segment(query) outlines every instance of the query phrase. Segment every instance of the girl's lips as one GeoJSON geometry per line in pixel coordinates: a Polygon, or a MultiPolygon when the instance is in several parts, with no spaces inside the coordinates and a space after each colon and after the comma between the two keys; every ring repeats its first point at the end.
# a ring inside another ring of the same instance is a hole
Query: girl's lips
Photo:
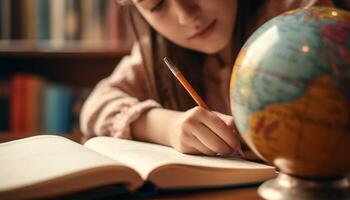
{"type": "Polygon", "coordinates": [[[213,30],[216,24],[217,20],[213,20],[209,25],[200,31],[189,37],[189,39],[199,38],[200,37],[202,38],[208,36],[213,30]]]}

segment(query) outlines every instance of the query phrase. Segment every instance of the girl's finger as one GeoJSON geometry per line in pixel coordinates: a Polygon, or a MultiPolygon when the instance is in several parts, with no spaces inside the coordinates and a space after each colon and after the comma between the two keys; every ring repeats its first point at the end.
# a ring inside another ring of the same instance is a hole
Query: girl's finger
{"type": "Polygon", "coordinates": [[[191,132],[200,142],[212,151],[223,154],[231,153],[233,150],[226,142],[219,137],[211,130],[205,125],[204,124],[199,122],[199,123],[194,124],[192,128],[191,129],[192,132],[191,132]]]}
{"type": "Polygon", "coordinates": [[[226,125],[226,124],[219,116],[212,112],[208,112],[204,115],[200,116],[202,122],[214,133],[233,149],[235,150],[239,150],[240,148],[240,143],[239,138],[236,132],[231,128],[226,125]]]}
{"type": "Polygon", "coordinates": [[[194,135],[189,141],[191,144],[193,148],[194,148],[203,154],[206,155],[212,156],[217,155],[217,153],[213,151],[200,142],[194,135]]]}

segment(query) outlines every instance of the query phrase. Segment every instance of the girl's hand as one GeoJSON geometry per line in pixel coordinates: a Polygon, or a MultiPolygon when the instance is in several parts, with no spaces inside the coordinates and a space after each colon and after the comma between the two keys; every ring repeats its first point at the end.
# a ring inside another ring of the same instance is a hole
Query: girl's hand
{"type": "Polygon", "coordinates": [[[215,112],[209,111],[201,107],[196,107],[178,115],[169,128],[170,134],[170,144],[177,150],[183,153],[194,154],[216,155],[220,154],[224,155],[232,153],[240,149],[240,142],[234,124],[233,118],[230,116],[215,112]]]}

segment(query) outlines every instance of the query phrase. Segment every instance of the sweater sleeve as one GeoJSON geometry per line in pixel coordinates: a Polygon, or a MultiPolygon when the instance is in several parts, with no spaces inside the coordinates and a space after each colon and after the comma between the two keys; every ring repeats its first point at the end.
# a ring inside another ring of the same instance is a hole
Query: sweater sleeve
{"type": "Polygon", "coordinates": [[[133,48],[130,55],[124,57],[110,76],[100,81],[95,87],[83,105],[80,115],[80,127],[83,134],[86,138],[98,135],[104,135],[128,139],[131,139],[130,128],[130,124],[136,120],[144,112],[155,107],[161,107],[160,104],[155,101],[148,98],[146,92],[144,74],[139,46],[136,44],[133,48]]]}

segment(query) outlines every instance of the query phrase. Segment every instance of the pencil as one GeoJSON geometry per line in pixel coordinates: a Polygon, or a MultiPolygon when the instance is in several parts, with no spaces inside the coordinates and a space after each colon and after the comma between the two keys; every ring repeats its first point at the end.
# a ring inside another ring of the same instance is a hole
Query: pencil
{"type": "MultiPolygon", "coordinates": [[[[181,72],[175,65],[171,60],[166,57],[165,56],[163,60],[168,67],[174,75],[178,80],[191,96],[198,105],[208,110],[210,110],[208,106],[207,105],[193,88],[189,82],[186,79],[181,72]]],[[[240,149],[239,148],[238,152],[243,158],[244,156],[244,154],[242,150],[240,149]]]]}
{"type": "Polygon", "coordinates": [[[173,62],[171,61],[166,57],[165,56],[163,60],[171,71],[178,80],[191,96],[198,105],[208,110],[209,110],[209,107],[207,105],[193,88],[189,82],[188,82],[179,69],[175,66],[173,62]]]}

